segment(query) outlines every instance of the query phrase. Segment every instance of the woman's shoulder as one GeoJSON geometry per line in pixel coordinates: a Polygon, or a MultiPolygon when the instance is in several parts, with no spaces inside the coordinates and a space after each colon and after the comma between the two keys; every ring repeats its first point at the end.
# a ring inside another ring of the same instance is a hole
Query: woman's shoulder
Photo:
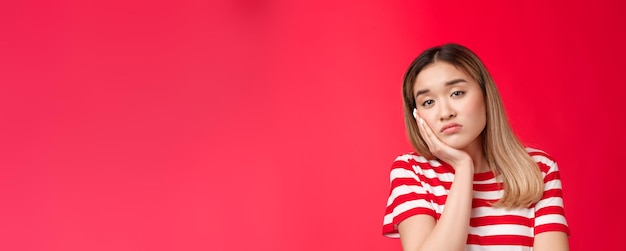
{"type": "Polygon", "coordinates": [[[548,153],[547,152],[540,149],[535,148],[531,147],[525,147],[525,149],[530,156],[534,159],[541,158],[546,158],[552,161],[553,161],[553,156],[548,153]]]}
{"type": "Polygon", "coordinates": [[[395,161],[406,161],[404,162],[412,161],[416,161],[420,163],[424,163],[428,162],[428,160],[420,154],[418,152],[412,151],[410,152],[406,152],[399,155],[395,158],[395,161]]]}
{"type": "Polygon", "coordinates": [[[394,165],[396,165],[401,164],[399,165],[405,164],[411,166],[418,166],[418,167],[430,169],[434,167],[438,167],[442,165],[438,160],[429,160],[417,152],[411,151],[413,152],[409,152],[403,153],[397,156],[394,161],[394,165]]]}
{"type": "Polygon", "coordinates": [[[535,162],[539,165],[540,169],[544,172],[548,172],[553,169],[557,169],[558,168],[556,162],[552,156],[548,153],[542,150],[530,147],[525,148],[527,152],[535,162]]]}

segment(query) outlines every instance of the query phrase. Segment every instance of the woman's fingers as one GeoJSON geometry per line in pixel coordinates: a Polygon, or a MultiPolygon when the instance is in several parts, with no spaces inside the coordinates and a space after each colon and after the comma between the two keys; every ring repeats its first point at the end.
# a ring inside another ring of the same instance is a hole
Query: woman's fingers
{"type": "Polygon", "coordinates": [[[424,126],[425,122],[421,117],[416,117],[416,122],[418,126],[419,132],[425,142],[429,148],[431,144],[430,139],[426,130],[424,126]]]}
{"type": "Polygon", "coordinates": [[[435,156],[451,164],[455,163],[467,156],[461,151],[453,148],[449,146],[440,139],[437,136],[427,123],[422,118],[418,116],[417,121],[420,132],[431,153],[435,156]]]}
{"type": "Polygon", "coordinates": [[[435,145],[439,143],[444,143],[440,141],[433,132],[427,123],[420,117],[418,117],[417,121],[422,137],[425,141],[431,151],[434,149],[432,148],[437,146],[435,145]]]}

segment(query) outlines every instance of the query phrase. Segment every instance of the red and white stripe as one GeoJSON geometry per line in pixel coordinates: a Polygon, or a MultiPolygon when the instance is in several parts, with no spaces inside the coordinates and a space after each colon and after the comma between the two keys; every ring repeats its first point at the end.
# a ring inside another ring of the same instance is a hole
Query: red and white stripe
{"type": "MultiPolygon", "coordinates": [[[[526,148],[530,155],[539,164],[544,180],[545,186],[543,198],[530,208],[524,208],[509,210],[501,208],[494,208],[489,204],[499,200],[503,194],[502,185],[491,172],[475,174],[474,181],[473,202],[466,250],[497,250],[501,251],[514,250],[531,250],[534,236],[539,233],[549,231],[560,231],[570,233],[564,216],[561,183],[557,164],[545,153],[539,150],[526,148]]],[[[430,215],[437,219],[441,216],[450,187],[454,178],[454,170],[449,165],[435,161],[430,161],[414,153],[398,156],[391,167],[390,178],[391,189],[383,222],[383,234],[388,237],[398,238],[397,225],[403,220],[413,215],[422,214],[430,215]]]]}

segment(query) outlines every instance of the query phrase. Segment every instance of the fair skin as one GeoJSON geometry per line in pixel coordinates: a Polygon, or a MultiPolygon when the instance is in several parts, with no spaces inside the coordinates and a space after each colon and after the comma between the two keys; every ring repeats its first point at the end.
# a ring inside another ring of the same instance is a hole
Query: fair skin
{"type": "MultiPolygon", "coordinates": [[[[417,106],[417,123],[422,137],[435,157],[451,165],[455,170],[455,176],[448,195],[445,206],[439,221],[428,215],[417,215],[407,218],[398,225],[403,250],[421,251],[426,250],[464,250],[467,240],[472,203],[473,173],[488,171],[482,150],[482,143],[480,135],[486,124],[486,114],[483,94],[478,83],[463,71],[446,62],[436,62],[425,67],[418,75],[413,88],[417,106]]],[[[567,237],[564,232],[545,232],[534,236],[534,251],[569,251],[567,237]]]]}

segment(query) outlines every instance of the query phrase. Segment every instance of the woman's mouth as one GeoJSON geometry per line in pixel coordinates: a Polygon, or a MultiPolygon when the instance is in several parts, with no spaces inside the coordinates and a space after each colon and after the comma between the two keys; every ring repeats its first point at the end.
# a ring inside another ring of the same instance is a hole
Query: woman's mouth
{"type": "Polygon", "coordinates": [[[441,133],[444,134],[450,134],[455,133],[461,130],[462,126],[458,124],[455,123],[451,123],[446,125],[441,129],[441,133]]]}

